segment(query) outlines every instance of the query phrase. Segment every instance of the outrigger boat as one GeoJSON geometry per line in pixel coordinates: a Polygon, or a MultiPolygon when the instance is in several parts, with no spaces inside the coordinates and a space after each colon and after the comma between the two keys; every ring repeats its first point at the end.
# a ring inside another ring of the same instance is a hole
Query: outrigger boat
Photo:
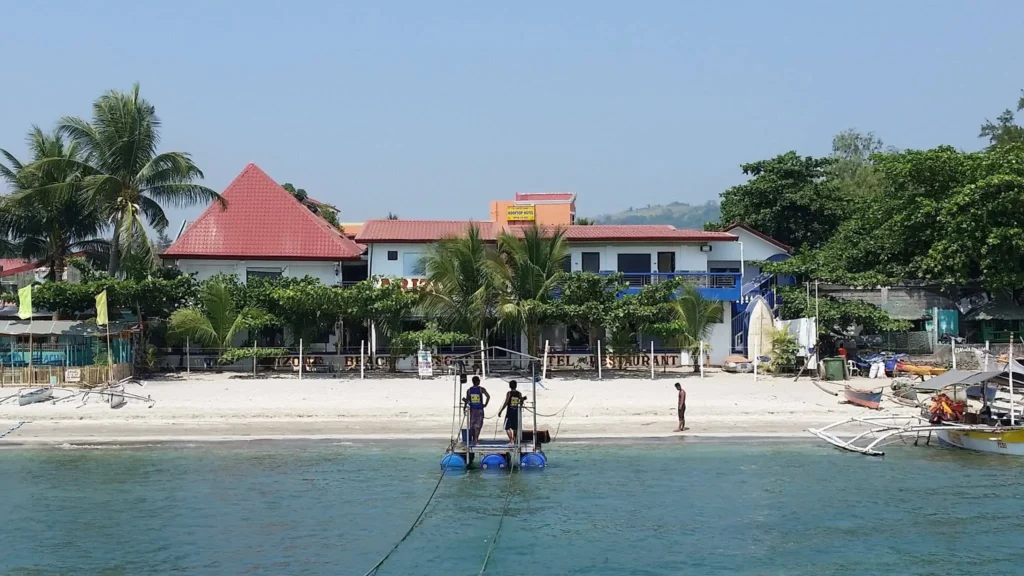
{"type": "Polygon", "coordinates": [[[451,440],[440,463],[443,470],[460,470],[472,468],[477,465],[482,469],[542,468],[546,466],[547,458],[543,451],[543,445],[552,441],[548,430],[537,427],[537,363],[542,360],[522,353],[495,346],[454,358],[453,367],[454,385],[453,432],[451,440]],[[486,440],[481,438],[474,444],[470,442],[470,419],[469,408],[462,400],[464,396],[463,388],[468,379],[466,366],[479,356],[481,360],[481,378],[486,381],[486,354],[490,351],[497,351],[517,358],[511,362],[525,362],[529,364],[528,374],[532,382],[532,394],[521,410],[528,410],[533,413],[532,429],[524,431],[524,415],[520,412],[520,425],[514,442],[510,443],[505,440],[486,440]],[[455,421],[458,421],[458,434],[455,433],[455,421]]]}
{"type": "Polygon", "coordinates": [[[873,456],[884,455],[883,447],[897,442],[930,445],[933,440],[940,446],[997,454],[1024,456],[1024,426],[1018,425],[1018,410],[1012,405],[1022,403],[1013,392],[1014,372],[976,372],[952,371],[924,382],[935,393],[930,405],[922,406],[920,415],[897,416],[857,417],[837,422],[819,429],[808,429],[811,434],[841,449],[873,456]],[[967,392],[972,388],[978,389],[981,407],[971,412],[967,392]],[[1001,384],[1003,380],[1008,381],[1009,395],[1004,402],[993,401],[1002,393],[1001,384]],[[855,426],[866,429],[845,437],[839,435],[855,426]]]}

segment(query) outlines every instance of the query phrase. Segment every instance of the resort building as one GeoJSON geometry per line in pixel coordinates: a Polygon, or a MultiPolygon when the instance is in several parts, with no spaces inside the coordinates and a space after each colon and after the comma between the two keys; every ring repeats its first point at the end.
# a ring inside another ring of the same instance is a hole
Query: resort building
{"type": "MultiPolygon", "coordinates": [[[[185,227],[163,256],[165,264],[195,275],[201,280],[220,273],[235,274],[243,280],[256,276],[312,276],[330,285],[346,285],[372,277],[414,288],[424,281],[422,262],[432,244],[446,237],[462,235],[475,223],[486,241],[494,242],[503,230],[514,234],[525,226],[562,227],[571,252],[565,270],[623,274],[629,293],[666,278],[685,277],[697,286],[706,298],[723,302],[723,320],[710,338],[710,358],[714,364],[742,346],[744,302],[767,288],[770,279],[745,261],[788,259],[790,248],[746,226],[734,225],[723,231],[686,230],[667,225],[576,225],[576,193],[518,193],[513,200],[492,200],[488,217],[479,221],[401,220],[371,220],[361,223],[342,223],[343,232],[311,212],[258,167],[250,164],[222,193],[228,206],[212,205],[193,223],[185,227]]],[[[553,350],[566,353],[587,344],[586,336],[565,327],[552,327],[544,333],[553,350]]],[[[365,338],[379,348],[376,337],[348,326],[321,344],[352,348],[365,338]]],[[[522,350],[521,335],[495,335],[491,343],[522,350]]],[[[650,348],[650,340],[645,335],[641,348],[650,348]]]]}

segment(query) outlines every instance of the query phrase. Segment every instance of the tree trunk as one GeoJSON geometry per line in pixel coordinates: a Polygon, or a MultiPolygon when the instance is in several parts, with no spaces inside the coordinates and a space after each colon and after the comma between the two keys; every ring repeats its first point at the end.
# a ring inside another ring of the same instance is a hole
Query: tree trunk
{"type": "Polygon", "coordinates": [[[113,237],[110,248],[108,266],[108,273],[110,276],[114,276],[118,269],[119,251],[119,247],[117,226],[115,226],[113,237]]]}

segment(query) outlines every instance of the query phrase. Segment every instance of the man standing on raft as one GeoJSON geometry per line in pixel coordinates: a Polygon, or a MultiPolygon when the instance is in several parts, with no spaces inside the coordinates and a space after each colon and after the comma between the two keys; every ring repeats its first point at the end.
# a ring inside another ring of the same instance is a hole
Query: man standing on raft
{"type": "Polygon", "coordinates": [[[523,394],[517,391],[517,382],[513,379],[509,384],[510,391],[507,393],[505,401],[498,413],[499,418],[507,406],[508,411],[506,415],[504,428],[507,433],[510,445],[514,445],[516,440],[516,434],[520,428],[521,416],[520,409],[522,406],[525,398],[523,394]]]}
{"type": "Polygon", "coordinates": [[[470,445],[476,445],[484,422],[484,409],[489,402],[490,398],[489,393],[480,384],[480,379],[477,375],[472,377],[472,385],[467,391],[466,396],[463,400],[469,409],[469,435],[470,445]]]}

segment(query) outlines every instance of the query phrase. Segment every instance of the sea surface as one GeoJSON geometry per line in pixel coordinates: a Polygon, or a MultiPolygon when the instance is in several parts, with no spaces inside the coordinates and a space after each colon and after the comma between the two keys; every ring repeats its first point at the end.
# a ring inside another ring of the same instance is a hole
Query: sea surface
{"type": "MultiPolygon", "coordinates": [[[[559,443],[549,446],[550,467],[541,472],[508,475],[475,472],[444,477],[421,523],[378,571],[384,575],[478,575],[500,519],[506,491],[510,490],[508,509],[485,574],[676,575],[955,574],[959,575],[1024,574],[1024,459],[919,447],[892,447],[885,458],[868,458],[808,442],[674,440],[612,443],[559,443]]],[[[147,575],[152,574],[363,575],[403,536],[438,482],[440,449],[433,443],[382,443],[370,444],[269,442],[265,443],[0,450],[0,575],[147,575]]]]}

